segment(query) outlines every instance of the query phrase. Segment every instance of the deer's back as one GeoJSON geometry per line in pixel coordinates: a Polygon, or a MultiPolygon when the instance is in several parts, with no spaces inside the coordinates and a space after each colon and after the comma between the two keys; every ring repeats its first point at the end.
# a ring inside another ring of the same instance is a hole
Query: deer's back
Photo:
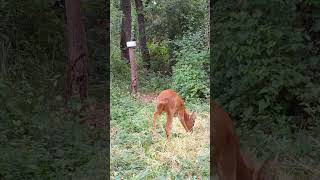
{"type": "Polygon", "coordinates": [[[168,112],[175,114],[179,111],[184,109],[184,103],[182,99],[173,91],[169,89],[161,92],[157,98],[157,103],[159,104],[163,104],[164,106],[163,111],[168,112]]]}

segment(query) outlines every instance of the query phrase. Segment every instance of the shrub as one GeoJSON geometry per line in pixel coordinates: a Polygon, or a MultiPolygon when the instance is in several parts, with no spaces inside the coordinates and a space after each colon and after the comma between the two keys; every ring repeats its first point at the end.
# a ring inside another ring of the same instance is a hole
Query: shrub
{"type": "MultiPolygon", "coordinates": [[[[37,94],[33,88],[25,81],[20,83],[12,84],[0,80],[0,101],[2,102],[0,106],[0,154],[0,179],[53,179],[70,178],[75,175],[80,176],[88,176],[90,171],[96,171],[96,164],[91,162],[91,159],[101,159],[101,152],[103,151],[102,132],[89,129],[86,124],[79,124],[79,117],[71,116],[67,116],[61,111],[52,109],[53,102],[48,102],[44,96],[37,94]],[[80,175],[80,169],[82,170],[80,175]]],[[[54,102],[60,106],[63,102],[54,102]]],[[[102,167],[98,170],[103,170],[106,168],[102,167]]]]}
{"type": "Polygon", "coordinates": [[[181,50],[178,56],[177,62],[173,68],[173,73],[172,77],[173,81],[173,88],[186,99],[201,98],[207,98],[209,95],[209,82],[208,75],[204,68],[206,64],[208,64],[209,55],[207,51],[200,51],[200,52],[181,50]]]}
{"type": "Polygon", "coordinates": [[[159,42],[155,43],[149,41],[147,45],[150,53],[151,65],[151,70],[153,70],[155,72],[161,71],[162,72],[168,71],[169,61],[169,54],[168,45],[166,41],[159,42]]]}
{"type": "Polygon", "coordinates": [[[304,33],[297,27],[295,27],[295,3],[279,3],[275,1],[268,4],[253,2],[248,5],[255,10],[245,10],[238,12],[232,12],[224,13],[230,8],[224,4],[217,4],[215,20],[215,30],[213,34],[215,41],[213,45],[213,59],[212,63],[213,88],[214,100],[221,104],[225,105],[227,109],[238,122],[240,126],[245,126],[251,128],[258,125],[266,134],[280,129],[284,130],[284,134],[290,134],[290,130],[295,130],[298,128],[308,128],[310,124],[315,125],[316,117],[320,112],[320,103],[318,98],[320,94],[319,83],[314,78],[319,76],[319,61],[315,62],[315,58],[311,56],[307,46],[304,33]],[[280,11],[273,11],[271,7],[278,6],[280,11]],[[313,73],[308,72],[313,62],[313,73]],[[264,10],[259,6],[267,6],[264,10]],[[273,18],[265,20],[269,17],[273,18]]]}

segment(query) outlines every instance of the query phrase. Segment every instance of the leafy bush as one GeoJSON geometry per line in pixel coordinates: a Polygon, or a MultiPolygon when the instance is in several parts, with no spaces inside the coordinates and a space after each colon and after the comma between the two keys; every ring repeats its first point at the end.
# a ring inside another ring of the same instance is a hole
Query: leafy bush
{"type": "Polygon", "coordinates": [[[199,31],[186,33],[183,38],[170,42],[174,44],[175,50],[176,63],[173,67],[172,82],[173,80],[173,88],[181,94],[185,99],[205,98],[209,97],[209,80],[208,76],[209,72],[209,52],[205,50],[205,42],[204,33],[201,28],[199,31]]]}
{"type": "Polygon", "coordinates": [[[140,92],[159,92],[159,91],[171,88],[171,77],[169,76],[164,75],[158,72],[159,73],[152,73],[150,72],[146,77],[142,75],[139,76],[139,86],[140,92]]]}
{"type": "MultiPolygon", "coordinates": [[[[205,32],[205,27],[201,26],[198,30],[193,32],[191,31],[185,32],[184,36],[171,42],[175,48],[175,55],[178,56],[180,55],[179,51],[199,51],[207,49],[206,45],[205,32]]],[[[207,64],[209,64],[209,58],[207,61],[207,64]]]]}
{"type": "MultiPolygon", "coordinates": [[[[102,132],[89,129],[86,124],[79,124],[79,118],[74,116],[65,116],[63,111],[53,111],[43,96],[39,96],[35,94],[33,88],[26,82],[13,85],[0,80],[0,97],[1,103],[0,110],[0,151],[1,155],[0,160],[0,179],[49,179],[58,178],[58,179],[75,176],[87,176],[89,172],[96,168],[96,164],[91,162],[92,158],[104,160],[100,157],[103,151],[102,132]],[[77,171],[80,169],[84,170],[81,174],[77,171]],[[82,168],[87,166],[87,170],[82,168]]],[[[97,174],[97,177],[102,177],[104,174],[97,174]]],[[[104,166],[99,169],[104,171],[104,166]]]]}
{"type": "Polygon", "coordinates": [[[151,70],[155,71],[153,72],[157,72],[159,71],[165,73],[163,72],[167,71],[169,65],[169,53],[168,46],[167,42],[164,41],[160,42],[156,42],[156,43],[149,41],[147,45],[148,48],[150,53],[151,65],[151,70]]]}
{"type": "Polygon", "coordinates": [[[162,1],[158,3],[148,3],[145,9],[146,13],[146,18],[147,36],[151,37],[155,37],[156,39],[163,40],[181,38],[185,32],[190,31],[196,31],[201,26],[207,22],[206,16],[207,16],[207,0],[196,0],[198,1],[190,0],[172,0],[170,1],[162,1]]]}
{"type": "Polygon", "coordinates": [[[179,52],[176,65],[173,68],[173,74],[172,76],[174,89],[182,96],[187,99],[200,98],[207,98],[209,95],[209,81],[208,76],[204,68],[205,65],[208,64],[209,54],[205,51],[200,52],[190,51],[185,51],[183,50],[179,52]]]}
{"type": "MultiPolygon", "coordinates": [[[[236,120],[239,120],[239,125],[250,128],[258,126],[266,133],[281,129],[287,129],[284,134],[290,134],[290,130],[295,130],[298,128],[306,128],[315,125],[316,117],[320,112],[320,103],[318,98],[320,94],[319,83],[313,80],[314,75],[308,74],[308,66],[312,59],[309,55],[308,48],[305,42],[304,35],[298,27],[295,27],[295,3],[279,3],[275,1],[263,3],[254,0],[252,3],[248,3],[248,10],[243,10],[239,12],[233,11],[226,13],[226,9],[232,8],[232,2],[227,6],[218,3],[216,7],[215,26],[215,30],[213,34],[215,41],[213,45],[213,84],[212,88],[215,100],[221,104],[225,105],[228,110],[236,120]],[[276,5],[282,11],[274,11],[270,9],[276,5]]],[[[317,74],[318,70],[313,71],[317,74]]]]}

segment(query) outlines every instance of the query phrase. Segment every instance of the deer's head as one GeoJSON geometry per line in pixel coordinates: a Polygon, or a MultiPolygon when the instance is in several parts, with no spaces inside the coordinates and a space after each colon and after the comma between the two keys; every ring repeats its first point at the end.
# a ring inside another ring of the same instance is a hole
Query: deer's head
{"type": "Polygon", "coordinates": [[[185,122],[187,127],[188,131],[192,133],[193,132],[193,128],[195,123],[196,116],[195,112],[192,112],[191,115],[186,115],[189,117],[187,117],[185,122]]]}

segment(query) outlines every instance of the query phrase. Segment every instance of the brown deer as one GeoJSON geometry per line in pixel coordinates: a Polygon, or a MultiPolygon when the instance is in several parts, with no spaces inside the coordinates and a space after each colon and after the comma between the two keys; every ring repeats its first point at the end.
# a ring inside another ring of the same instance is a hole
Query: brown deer
{"type": "Polygon", "coordinates": [[[218,174],[220,180],[270,180],[274,178],[271,172],[270,173],[270,168],[273,162],[272,160],[266,160],[260,168],[256,168],[252,165],[250,166],[247,160],[241,152],[240,147],[239,141],[235,133],[235,129],[232,121],[228,114],[221,108],[215,103],[211,103],[210,107],[212,112],[213,118],[212,144],[214,148],[214,154],[213,158],[217,166],[218,174]]]}
{"type": "Polygon", "coordinates": [[[186,131],[187,132],[193,132],[193,128],[195,121],[196,117],[194,113],[194,111],[190,116],[189,114],[185,108],[184,103],[184,102],[177,94],[177,93],[169,89],[163,91],[158,95],[156,108],[154,114],[154,118],[153,122],[154,124],[153,133],[155,136],[156,130],[156,123],[158,116],[163,112],[167,113],[166,114],[166,126],[165,130],[166,132],[167,140],[170,140],[170,136],[172,125],[172,121],[173,117],[178,117],[182,125],[186,131]]]}

